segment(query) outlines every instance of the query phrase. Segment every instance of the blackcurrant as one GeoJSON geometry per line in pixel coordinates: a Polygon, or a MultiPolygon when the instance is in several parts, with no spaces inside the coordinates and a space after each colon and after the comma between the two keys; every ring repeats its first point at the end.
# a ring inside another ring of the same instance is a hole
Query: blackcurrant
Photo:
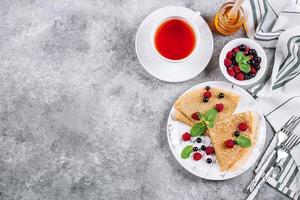
{"type": "Polygon", "coordinates": [[[243,44],[242,43],[239,47],[240,52],[241,51],[245,51],[246,50],[246,46],[243,44]]]}
{"type": "Polygon", "coordinates": [[[239,131],[235,131],[234,134],[235,137],[237,137],[241,134],[240,133],[239,131]]]}
{"type": "Polygon", "coordinates": [[[197,143],[201,143],[202,141],[202,140],[199,136],[196,140],[197,143]]]}
{"type": "Polygon", "coordinates": [[[250,55],[256,56],[257,54],[256,50],[254,49],[250,49],[249,52],[250,55]]]}
{"type": "Polygon", "coordinates": [[[255,64],[256,63],[260,63],[261,61],[261,57],[254,57],[255,64]]]}
{"type": "Polygon", "coordinates": [[[232,63],[233,65],[237,65],[237,63],[235,59],[232,59],[232,63]]]}
{"type": "Polygon", "coordinates": [[[223,99],[225,95],[224,94],[224,93],[219,93],[219,95],[218,95],[221,100],[222,97],[223,99]]]}
{"type": "Polygon", "coordinates": [[[259,65],[259,63],[255,63],[255,61],[253,60],[251,65],[254,66],[254,67],[259,65]]]}
{"type": "Polygon", "coordinates": [[[257,70],[261,69],[260,68],[260,65],[258,65],[253,67],[257,70]]]}
{"type": "Polygon", "coordinates": [[[193,147],[193,151],[198,151],[198,147],[193,147]]]}
{"type": "Polygon", "coordinates": [[[204,145],[202,145],[201,148],[201,150],[205,151],[206,150],[206,146],[204,145]]]}
{"type": "Polygon", "coordinates": [[[206,103],[210,100],[209,99],[208,97],[203,97],[203,102],[206,103]]]}
{"type": "Polygon", "coordinates": [[[245,74],[244,78],[245,76],[245,80],[248,80],[252,77],[248,74],[245,74]]]}

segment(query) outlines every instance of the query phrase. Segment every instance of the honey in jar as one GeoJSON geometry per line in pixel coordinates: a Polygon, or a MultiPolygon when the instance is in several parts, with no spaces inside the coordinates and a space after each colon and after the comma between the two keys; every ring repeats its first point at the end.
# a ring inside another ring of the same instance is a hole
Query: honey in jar
{"type": "Polygon", "coordinates": [[[240,5],[233,16],[231,12],[230,12],[234,5],[234,2],[230,2],[223,4],[215,16],[214,20],[214,24],[217,31],[221,34],[225,35],[229,35],[233,34],[239,30],[242,26],[244,21],[244,12],[241,6],[240,5]]]}

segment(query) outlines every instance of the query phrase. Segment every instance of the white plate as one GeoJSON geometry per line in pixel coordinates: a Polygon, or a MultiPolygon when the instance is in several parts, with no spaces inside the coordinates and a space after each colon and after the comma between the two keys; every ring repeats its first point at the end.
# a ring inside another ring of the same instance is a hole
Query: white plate
{"type": "Polygon", "coordinates": [[[145,18],[139,27],[137,32],[135,44],[136,53],[140,63],[148,73],[157,78],[164,81],[171,82],[180,82],[188,80],[194,77],[200,73],[207,65],[212,55],[213,49],[213,39],[212,34],[206,22],[201,16],[195,17],[198,13],[191,10],[187,8],[178,6],[167,6],[159,9],[153,12],[145,18]],[[151,39],[153,30],[158,23],[165,19],[169,17],[173,17],[175,16],[182,17],[187,19],[193,22],[197,26],[199,33],[200,37],[196,45],[195,49],[193,53],[189,58],[184,60],[180,62],[171,62],[164,59],[156,53],[152,47],[151,39]]]}
{"type": "Polygon", "coordinates": [[[245,162],[240,168],[235,171],[231,171],[221,172],[218,167],[216,162],[208,165],[205,161],[205,157],[200,160],[196,162],[192,158],[188,159],[182,159],[180,156],[182,149],[188,144],[182,141],[181,137],[184,132],[189,132],[190,127],[180,122],[173,120],[171,115],[175,110],[174,105],[172,108],[169,115],[168,119],[167,130],[167,134],[169,145],[173,154],[179,163],[187,170],[193,174],[197,176],[205,179],[216,180],[223,180],[232,178],[237,176],[248,170],[251,166],[255,163],[263,149],[265,141],[266,135],[266,129],[265,120],[262,112],[259,106],[252,96],[240,87],[229,83],[223,82],[213,81],[211,82],[205,82],[197,85],[189,89],[184,94],[190,91],[207,86],[220,88],[228,91],[233,92],[240,96],[240,101],[235,113],[241,113],[239,112],[249,111],[253,112],[255,118],[258,132],[255,145],[252,149],[247,160],[245,162]]]}

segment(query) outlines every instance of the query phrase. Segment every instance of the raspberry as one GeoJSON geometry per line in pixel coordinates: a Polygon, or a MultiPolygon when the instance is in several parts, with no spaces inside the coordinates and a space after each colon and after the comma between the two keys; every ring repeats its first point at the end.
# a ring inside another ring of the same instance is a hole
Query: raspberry
{"type": "Polygon", "coordinates": [[[210,155],[214,153],[214,148],[210,146],[206,147],[206,150],[205,151],[207,155],[210,155]]]}
{"type": "Polygon", "coordinates": [[[231,59],[233,58],[233,52],[231,51],[229,51],[226,56],[226,58],[231,59]]]}
{"type": "Polygon", "coordinates": [[[198,116],[199,112],[196,112],[191,115],[192,119],[199,121],[200,119],[199,118],[199,114],[198,116]]]}
{"type": "Polygon", "coordinates": [[[238,80],[244,80],[245,78],[243,73],[239,73],[234,77],[238,80]]]}
{"type": "Polygon", "coordinates": [[[229,139],[225,141],[224,144],[227,148],[233,148],[235,144],[233,140],[231,139],[229,139]]]}
{"type": "Polygon", "coordinates": [[[235,72],[233,68],[232,67],[228,67],[227,69],[227,73],[231,76],[235,76],[236,73],[235,72]]]}
{"type": "Polygon", "coordinates": [[[246,123],[240,123],[238,127],[240,129],[238,130],[245,131],[246,131],[248,127],[246,123]]]}
{"type": "Polygon", "coordinates": [[[202,155],[198,152],[197,152],[193,154],[193,159],[196,161],[200,160],[202,157],[202,155]]]}
{"type": "Polygon", "coordinates": [[[249,51],[250,49],[247,45],[245,51],[249,51]]]}
{"type": "Polygon", "coordinates": [[[190,134],[186,132],[182,135],[182,140],[185,141],[189,141],[191,138],[190,134]]]}
{"type": "Polygon", "coordinates": [[[215,105],[215,109],[219,112],[223,111],[224,107],[225,106],[221,103],[215,105]]]}
{"type": "Polygon", "coordinates": [[[236,73],[240,73],[241,72],[240,69],[238,65],[237,65],[233,67],[235,72],[236,73]]]}
{"type": "Polygon", "coordinates": [[[224,61],[224,65],[227,67],[230,67],[232,63],[233,62],[229,59],[227,57],[224,61]]]}
{"type": "Polygon", "coordinates": [[[234,48],[231,50],[235,53],[239,52],[239,50],[236,46],[236,48],[234,48]]]}
{"type": "Polygon", "coordinates": [[[251,67],[250,73],[255,74],[257,73],[257,70],[253,67],[251,67]]]}
{"type": "Polygon", "coordinates": [[[209,98],[212,96],[211,92],[207,91],[205,92],[204,92],[203,96],[209,98]]]}
{"type": "Polygon", "coordinates": [[[252,61],[254,57],[252,56],[254,55],[249,55],[249,60],[252,61]]]}

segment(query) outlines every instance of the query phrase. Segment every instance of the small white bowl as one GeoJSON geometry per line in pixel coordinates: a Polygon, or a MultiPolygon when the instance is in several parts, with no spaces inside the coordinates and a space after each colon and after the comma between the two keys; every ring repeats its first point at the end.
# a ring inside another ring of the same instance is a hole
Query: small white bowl
{"type": "Polygon", "coordinates": [[[267,58],[264,50],[259,44],[252,40],[247,38],[237,38],[227,43],[223,48],[220,54],[219,59],[219,66],[222,72],[226,79],[235,84],[243,86],[251,85],[255,83],[261,79],[266,71],[267,65],[267,58]],[[224,64],[224,59],[226,58],[226,54],[234,48],[242,44],[243,44],[249,47],[256,50],[258,56],[261,57],[260,69],[257,73],[255,77],[248,80],[238,80],[228,74],[226,66],[224,64]]]}

